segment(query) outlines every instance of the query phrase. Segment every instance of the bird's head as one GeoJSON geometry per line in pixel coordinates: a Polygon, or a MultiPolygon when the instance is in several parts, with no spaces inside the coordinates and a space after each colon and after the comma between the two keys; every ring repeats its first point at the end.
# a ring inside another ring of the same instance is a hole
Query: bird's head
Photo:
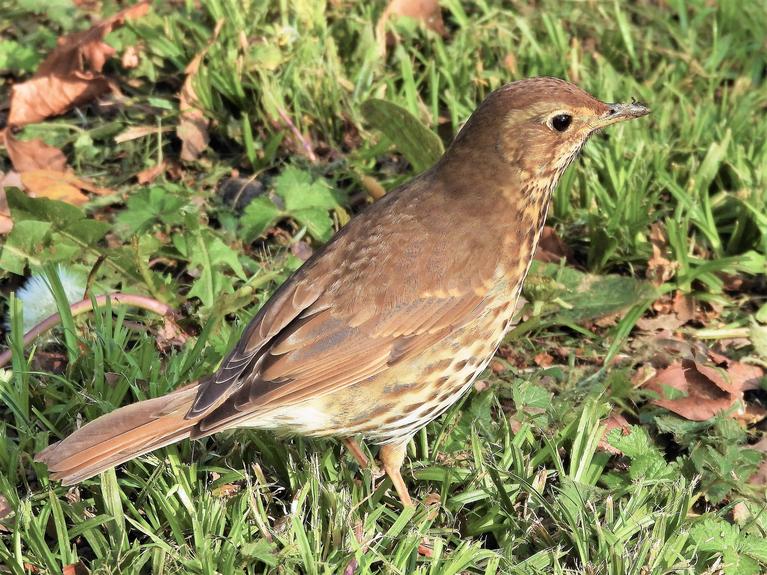
{"type": "Polygon", "coordinates": [[[504,165],[521,184],[532,185],[537,190],[550,191],[566,167],[571,163],[590,136],[604,127],[621,121],[643,116],[649,113],[649,109],[641,103],[611,104],[600,101],[571,83],[555,78],[543,77],[512,82],[492,92],[478,108],[456,138],[447,155],[465,155],[469,153],[481,163],[493,164],[504,173],[504,165]]]}

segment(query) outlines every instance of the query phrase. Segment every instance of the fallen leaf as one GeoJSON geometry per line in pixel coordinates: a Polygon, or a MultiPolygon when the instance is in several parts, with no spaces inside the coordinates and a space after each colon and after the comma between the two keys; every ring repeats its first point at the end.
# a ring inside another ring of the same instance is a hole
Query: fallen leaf
{"type": "Polygon", "coordinates": [[[683,322],[674,314],[663,314],[652,317],[643,317],[636,321],[636,326],[641,329],[648,332],[672,332],[682,326],[683,322]]]}
{"type": "Polygon", "coordinates": [[[179,96],[180,100],[179,104],[180,118],[176,131],[178,138],[183,142],[180,157],[182,161],[195,161],[207,147],[209,142],[208,128],[209,120],[200,108],[194,86],[195,77],[204,58],[211,45],[215,42],[223,25],[223,19],[216,24],[212,38],[208,43],[189,63],[185,70],[186,77],[179,96]]]}
{"type": "Polygon", "coordinates": [[[8,126],[18,126],[41,121],[49,117],[62,114],[74,106],[80,105],[101,95],[111,89],[110,81],[101,74],[104,64],[115,52],[112,47],[103,42],[104,37],[127,20],[141,17],[149,11],[150,5],[149,0],[142,1],[119,12],[113,16],[85,31],[71,34],[58,39],[56,47],[42,63],[31,79],[13,86],[11,92],[8,126]]]}
{"type": "Polygon", "coordinates": [[[646,276],[654,285],[659,286],[673,278],[678,267],[678,262],[669,260],[663,256],[660,250],[657,246],[653,245],[652,250],[652,256],[648,262],[646,276]]]}
{"type": "Polygon", "coordinates": [[[553,227],[545,226],[542,232],[534,258],[539,261],[548,262],[559,263],[562,258],[572,258],[572,252],[558,235],[553,227]]]}
{"type": "Polygon", "coordinates": [[[163,173],[164,173],[166,169],[166,165],[165,161],[161,161],[161,162],[155,165],[145,169],[137,173],[136,175],[138,183],[142,185],[150,183],[163,173]]]}
{"type": "Polygon", "coordinates": [[[494,374],[498,375],[506,371],[506,366],[500,361],[494,358],[491,362],[489,367],[494,374]]]}
{"type": "Polygon", "coordinates": [[[23,172],[43,169],[62,172],[67,170],[67,160],[62,151],[38,139],[27,141],[16,140],[13,136],[9,127],[3,131],[3,143],[14,167],[17,172],[23,172]]]}
{"type": "MultiPolygon", "coordinates": [[[[651,402],[694,422],[708,420],[721,411],[728,411],[738,402],[743,403],[743,392],[759,388],[763,373],[762,368],[730,360],[710,351],[708,356],[719,365],[715,366],[691,359],[685,359],[675,362],[644,382],[644,387],[656,393],[660,397],[651,402]],[[677,390],[679,397],[669,395],[669,390],[677,390]]],[[[762,420],[765,414],[760,408],[744,405],[730,412],[730,416],[746,423],[762,420]]]]}
{"type": "Polygon", "coordinates": [[[727,375],[737,386],[745,391],[750,390],[761,389],[761,381],[764,375],[764,370],[758,366],[735,361],[713,350],[707,350],[706,355],[709,360],[718,366],[725,369],[727,375]]]}
{"type": "Polygon", "coordinates": [[[695,302],[692,297],[678,290],[674,295],[672,307],[680,321],[684,324],[695,318],[695,302]]]}
{"type": "Polygon", "coordinates": [[[240,491],[242,486],[238,484],[224,484],[218,487],[217,487],[212,490],[212,495],[216,497],[230,497],[236,494],[240,491]]]}
{"type": "Polygon", "coordinates": [[[385,22],[392,17],[408,17],[421,22],[428,28],[444,36],[446,32],[441,9],[438,0],[391,0],[384,11],[379,22],[380,27],[381,21],[385,22]]]}
{"type": "Polygon", "coordinates": [[[666,253],[668,244],[666,235],[662,225],[658,223],[651,225],[651,230],[649,236],[652,246],[652,255],[648,262],[646,276],[654,285],[658,286],[673,278],[679,265],[678,262],[670,260],[663,255],[666,253]]]}
{"type": "Polygon", "coordinates": [[[165,132],[173,131],[173,127],[162,127],[155,125],[143,125],[141,126],[133,126],[128,128],[114,137],[114,142],[118,144],[137,139],[149,136],[155,136],[165,132]]]}
{"type": "Polygon", "coordinates": [[[104,195],[111,193],[111,190],[98,187],[89,182],[79,179],[70,172],[61,172],[50,170],[34,170],[21,173],[21,181],[31,197],[42,197],[62,201],[76,205],[81,205],[87,202],[88,198],[83,191],[104,195]]]}
{"type": "Polygon", "coordinates": [[[549,354],[545,352],[541,352],[534,356],[534,363],[540,367],[548,367],[553,364],[554,358],[549,354]]]}
{"type": "Polygon", "coordinates": [[[376,36],[379,47],[379,52],[382,56],[386,54],[387,45],[392,45],[395,41],[394,35],[386,32],[386,24],[391,18],[408,17],[423,23],[427,27],[443,37],[447,33],[438,0],[390,0],[376,25],[376,36]]]}
{"type": "Polygon", "coordinates": [[[489,388],[489,384],[484,380],[479,379],[474,381],[473,387],[475,392],[479,393],[484,391],[489,388]]]}
{"type": "Polygon", "coordinates": [[[659,397],[651,402],[691,421],[706,421],[718,413],[729,409],[742,398],[742,393],[723,390],[710,381],[707,377],[696,369],[695,362],[688,360],[683,360],[658,372],[655,377],[644,384],[646,388],[656,393],[659,397]],[[679,397],[670,397],[670,388],[679,392],[679,397]]]}

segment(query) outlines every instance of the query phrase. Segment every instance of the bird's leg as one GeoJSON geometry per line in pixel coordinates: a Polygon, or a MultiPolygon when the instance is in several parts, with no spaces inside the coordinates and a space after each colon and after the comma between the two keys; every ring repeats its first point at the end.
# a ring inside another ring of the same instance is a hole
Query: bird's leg
{"type": "Polygon", "coordinates": [[[342,438],[342,442],[353,456],[360,466],[362,468],[367,468],[370,463],[368,459],[362,450],[355,438],[352,437],[342,438]]]}
{"type": "Polygon", "coordinates": [[[401,467],[405,457],[407,445],[407,441],[399,444],[386,444],[382,446],[379,453],[379,457],[387,474],[391,480],[396,491],[404,506],[409,507],[414,505],[400,472],[401,467]]]}

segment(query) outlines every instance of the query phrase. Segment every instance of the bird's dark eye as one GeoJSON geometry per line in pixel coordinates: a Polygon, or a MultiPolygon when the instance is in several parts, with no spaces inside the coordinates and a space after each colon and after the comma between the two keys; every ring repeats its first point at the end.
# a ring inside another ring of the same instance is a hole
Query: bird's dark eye
{"type": "Polygon", "coordinates": [[[551,124],[554,129],[559,132],[564,132],[571,124],[572,120],[572,116],[568,114],[560,114],[553,117],[551,121],[551,124]]]}

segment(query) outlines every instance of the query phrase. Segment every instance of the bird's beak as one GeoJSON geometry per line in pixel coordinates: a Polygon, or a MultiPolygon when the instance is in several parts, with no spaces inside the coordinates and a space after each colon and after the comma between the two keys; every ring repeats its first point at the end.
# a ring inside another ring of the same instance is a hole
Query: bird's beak
{"type": "Polygon", "coordinates": [[[642,117],[650,113],[650,109],[645,105],[639,102],[634,101],[627,104],[618,103],[608,104],[608,111],[596,120],[595,124],[595,128],[600,129],[612,124],[626,120],[642,117]]]}

